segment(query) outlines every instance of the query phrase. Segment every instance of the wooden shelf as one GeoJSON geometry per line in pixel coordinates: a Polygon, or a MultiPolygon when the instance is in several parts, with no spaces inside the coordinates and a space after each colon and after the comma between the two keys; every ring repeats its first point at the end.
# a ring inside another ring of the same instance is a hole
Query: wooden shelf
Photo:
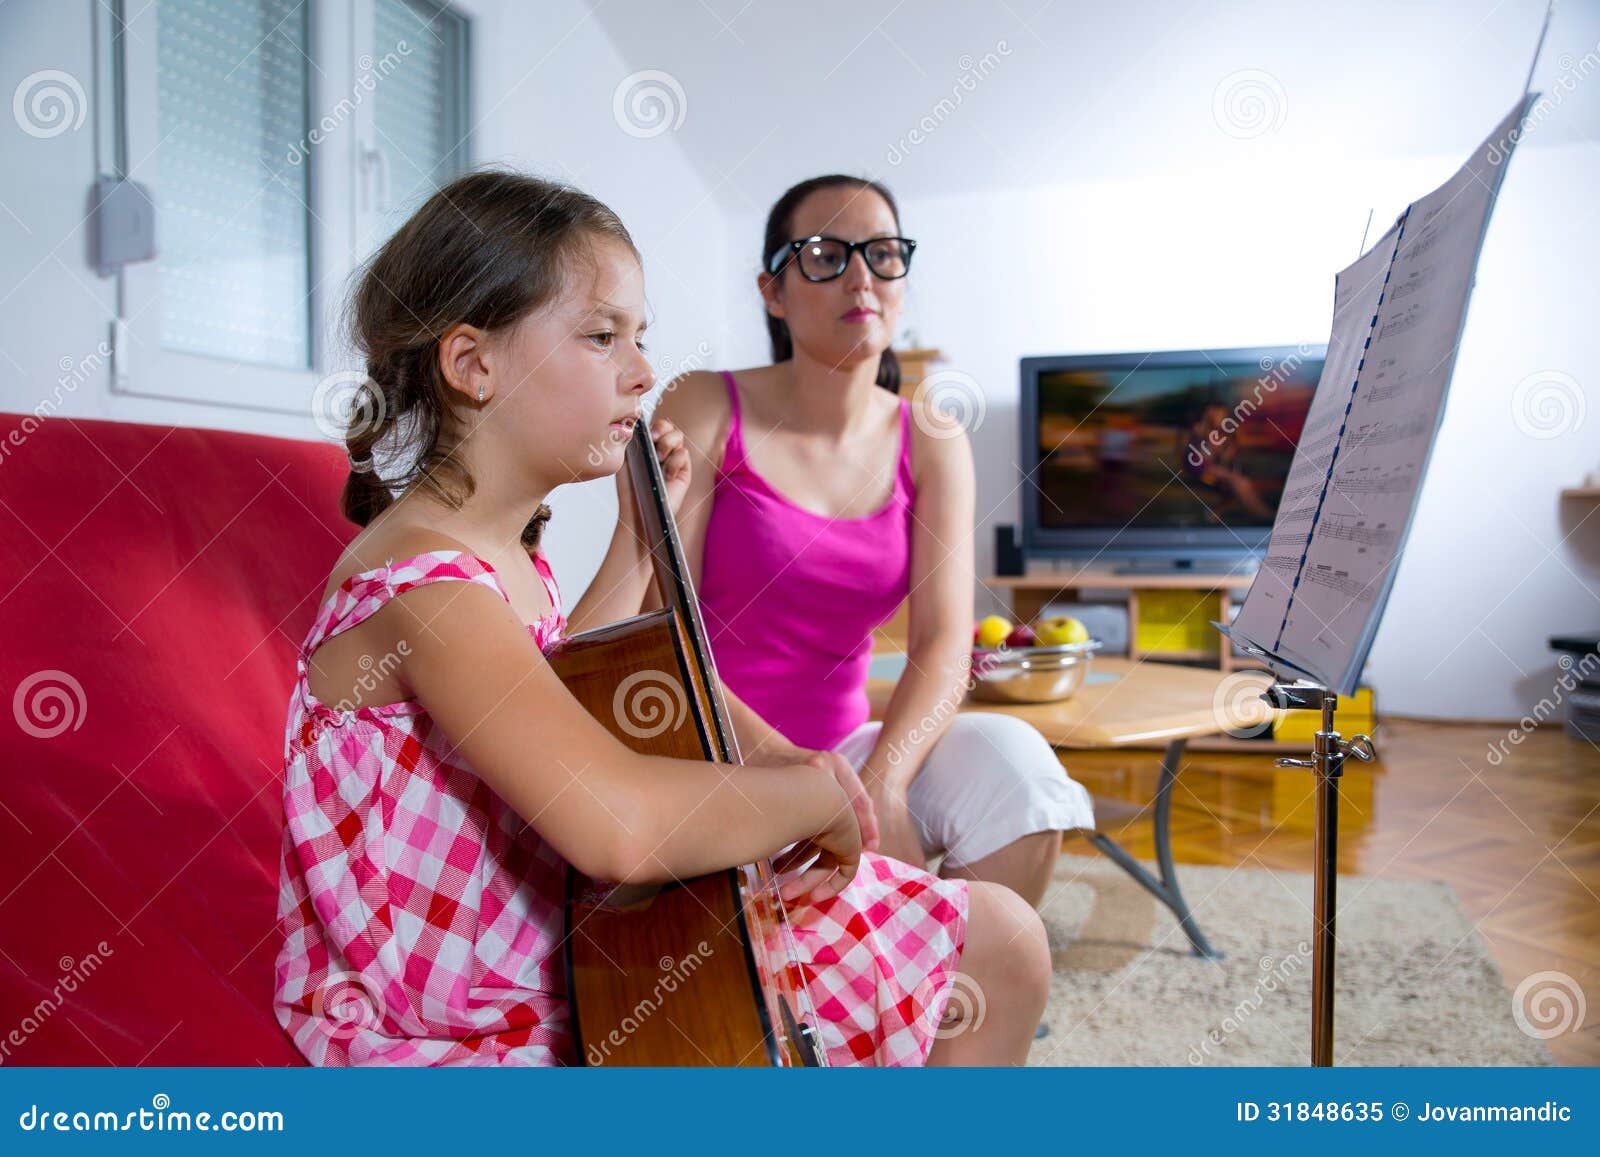
{"type": "Polygon", "coordinates": [[[1223,735],[1191,739],[1186,746],[1188,751],[1195,752],[1238,754],[1266,754],[1270,755],[1289,754],[1310,756],[1311,744],[1291,741],[1252,739],[1238,739],[1223,735]]]}
{"type": "MultiPolygon", "coordinates": [[[[1213,669],[1230,672],[1255,663],[1249,656],[1235,654],[1231,643],[1218,634],[1216,647],[1141,650],[1137,644],[1140,615],[1139,591],[1195,591],[1217,596],[1217,621],[1229,622],[1236,595],[1249,589],[1254,574],[1167,571],[1155,574],[1123,573],[1104,567],[1042,566],[1035,563],[1022,576],[990,576],[983,581],[992,590],[1007,591],[1011,614],[1019,622],[1031,622],[1053,601],[1080,602],[1081,592],[1098,589],[1126,592],[1129,622],[1129,649],[1126,657],[1132,661],[1203,662],[1213,669]]],[[[1172,641],[1194,641],[1192,636],[1172,641]]]]}
{"type": "Polygon", "coordinates": [[[1146,574],[1120,572],[1107,568],[1057,569],[1032,566],[1021,576],[990,576],[983,581],[991,588],[1028,591],[1047,590],[1071,590],[1087,588],[1140,589],[1163,589],[1247,591],[1254,580],[1254,574],[1165,572],[1146,574]]]}

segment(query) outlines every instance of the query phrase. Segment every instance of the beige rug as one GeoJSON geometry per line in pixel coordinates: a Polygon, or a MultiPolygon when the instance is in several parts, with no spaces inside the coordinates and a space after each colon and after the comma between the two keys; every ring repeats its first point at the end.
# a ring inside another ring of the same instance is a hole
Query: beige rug
{"type": "MultiPolygon", "coordinates": [[[[1219,963],[1195,957],[1169,911],[1108,860],[1065,855],[1042,909],[1056,965],[1046,1022],[1049,1033],[1032,1046],[1031,1065],[1307,1065],[1310,1046],[1312,876],[1308,873],[1179,865],[1180,882],[1204,932],[1226,958],[1219,963]]],[[[1545,1044],[1521,1031],[1513,1018],[1512,993],[1448,884],[1341,877],[1339,891],[1335,1063],[1341,1065],[1548,1065],[1554,1062],[1545,1044]]]]}

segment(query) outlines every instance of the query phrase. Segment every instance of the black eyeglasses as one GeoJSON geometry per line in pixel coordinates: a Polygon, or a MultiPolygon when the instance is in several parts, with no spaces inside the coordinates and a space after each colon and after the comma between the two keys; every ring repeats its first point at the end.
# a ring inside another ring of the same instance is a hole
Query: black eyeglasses
{"type": "Polygon", "coordinates": [[[879,279],[890,280],[902,278],[907,275],[917,241],[901,237],[883,237],[854,242],[828,236],[818,235],[788,243],[770,258],[768,272],[777,275],[789,260],[796,257],[801,275],[811,282],[823,282],[837,278],[846,271],[853,253],[860,251],[869,270],[879,279]]]}

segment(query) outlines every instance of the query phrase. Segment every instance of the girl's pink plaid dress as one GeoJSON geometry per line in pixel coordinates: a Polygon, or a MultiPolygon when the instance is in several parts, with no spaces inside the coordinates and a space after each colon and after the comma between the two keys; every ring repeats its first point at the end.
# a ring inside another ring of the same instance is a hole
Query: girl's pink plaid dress
{"type": "MultiPolygon", "coordinates": [[[[563,1064],[576,1060],[565,1003],[561,948],[566,864],[520,817],[479,779],[415,701],[378,705],[324,705],[309,692],[307,661],[322,642],[364,621],[393,596],[438,581],[476,582],[507,598],[493,567],[470,553],[437,550],[352,576],[325,602],[301,649],[286,730],[285,831],[279,910],[285,936],[276,965],[275,1013],[302,1053],[314,1064],[563,1064]]],[[[836,1064],[919,1065],[926,1057],[957,974],[967,918],[967,886],[870,853],[849,888],[828,903],[791,908],[796,937],[830,1060],[836,1064]]],[[[528,629],[546,651],[565,629],[554,579],[542,555],[533,555],[556,610],[528,629]]]]}

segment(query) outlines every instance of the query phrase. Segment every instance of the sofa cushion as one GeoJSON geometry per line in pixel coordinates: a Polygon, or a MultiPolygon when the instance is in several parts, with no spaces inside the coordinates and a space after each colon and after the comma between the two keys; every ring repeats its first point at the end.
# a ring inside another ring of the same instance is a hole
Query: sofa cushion
{"type": "Polygon", "coordinates": [[[198,429],[0,414],[0,689],[0,1064],[282,1065],[299,1059],[271,1013],[280,840],[283,731],[297,648],[309,628],[327,572],[354,531],[337,510],[346,459],[335,445],[198,429]]]}

